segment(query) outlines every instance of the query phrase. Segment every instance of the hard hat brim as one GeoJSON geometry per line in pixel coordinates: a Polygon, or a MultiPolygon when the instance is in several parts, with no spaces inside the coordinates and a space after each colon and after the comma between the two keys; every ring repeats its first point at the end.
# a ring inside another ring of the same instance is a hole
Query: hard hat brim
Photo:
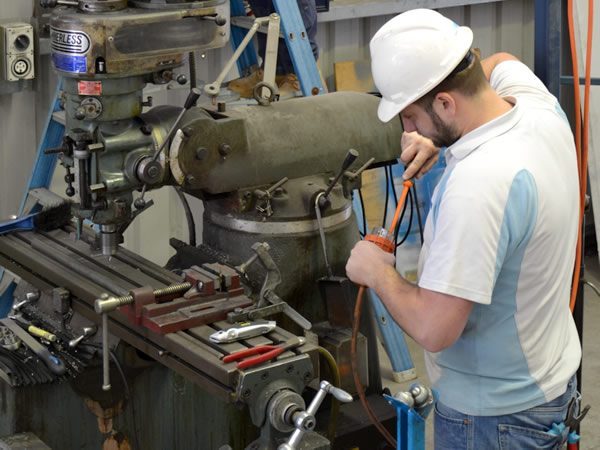
{"type": "Polygon", "coordinates": [[[470,28],[462,26],[456,30],[457,54],[456,65],[447,67],[445,72],[442,73],[440,77],[436,82],[429,84],[425,84],[422,89],[418,90],[412,95],[406,98],[401,102],[396,102],[382,97],[378,106],[377,113],[379,119],[383,122],[389,122],[395,116],[408,106],[424,96],[442,82],[458,65],[470,49],[473,41],[473,33],[470,28]]]}
{"type": "Polygon", "coordinates": [[[400,113],[407,105],[400,105],[392,101],[390,101],[384,98],[381,98],[377,111],[378,118],[383,122],[389,122],[392,118],[400,113]]]}

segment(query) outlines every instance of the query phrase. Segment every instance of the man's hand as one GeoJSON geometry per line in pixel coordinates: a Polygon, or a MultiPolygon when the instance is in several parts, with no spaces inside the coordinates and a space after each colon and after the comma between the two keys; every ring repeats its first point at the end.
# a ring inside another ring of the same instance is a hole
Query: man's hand
{"type": "Polygon", "coordinates": [[[402,178],[406,180],[414,177],[419,178],[430,170],[438,160],[440,148],[434,145],[431,140],[421,135],[416,131],[411,132],[403,132],[401,143],[402,150],[401,159],[406,167],[402,178]]]}
{"type": "Polygon", "coordinates": [[[379,276],[383,276],[387,272],[386,268],[391,266],[395,271],[395,259],[393,255],[384,251],[372,242],[364,241],[360,241],[355,246],[346,265],[346,271],[348,278],[356,284],[369,287],[374,288],[377,280],[379,276]]]}

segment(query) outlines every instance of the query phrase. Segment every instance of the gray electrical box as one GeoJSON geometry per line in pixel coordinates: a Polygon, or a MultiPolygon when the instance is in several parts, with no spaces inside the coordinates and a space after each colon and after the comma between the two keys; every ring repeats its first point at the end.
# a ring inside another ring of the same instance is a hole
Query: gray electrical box
{"type": "Polygon", "coordinates": [[[34,34],[32,25],[22,22],[13,22],[11,23],[0,23],[0,80],[11,81],[15,81],[33,79],[35,74],[34,65],[34,34]]]}

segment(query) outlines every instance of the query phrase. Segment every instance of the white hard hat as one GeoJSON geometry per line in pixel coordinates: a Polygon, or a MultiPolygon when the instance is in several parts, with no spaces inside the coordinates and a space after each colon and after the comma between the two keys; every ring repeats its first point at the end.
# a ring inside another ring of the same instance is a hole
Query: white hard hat
{"type": "Polygon", "coordinates": [[[455,69],[471,48],[473,34],[470,28],[459,26],[435,11],[426,9],[414,9],[399,15],[390,20],[380,28],[370,42],[371,65],[374,82],[382,96],[378,109],[378,116],[381,121],[387,122],[409,105],[416,101],[439,84],[455,69]]]}

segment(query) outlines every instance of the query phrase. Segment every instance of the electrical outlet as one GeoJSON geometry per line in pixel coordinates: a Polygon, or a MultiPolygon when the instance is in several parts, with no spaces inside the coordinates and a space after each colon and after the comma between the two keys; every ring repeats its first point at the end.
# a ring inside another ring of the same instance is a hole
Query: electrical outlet
{"type": "Polygon", "coordinates": [[[10,23],[0,23],[0,78],[9,81],[15,81],[33,79],[35,75],[34,64],[34,35],[32,25],[21,22],[12,22],[10,23]]]}

